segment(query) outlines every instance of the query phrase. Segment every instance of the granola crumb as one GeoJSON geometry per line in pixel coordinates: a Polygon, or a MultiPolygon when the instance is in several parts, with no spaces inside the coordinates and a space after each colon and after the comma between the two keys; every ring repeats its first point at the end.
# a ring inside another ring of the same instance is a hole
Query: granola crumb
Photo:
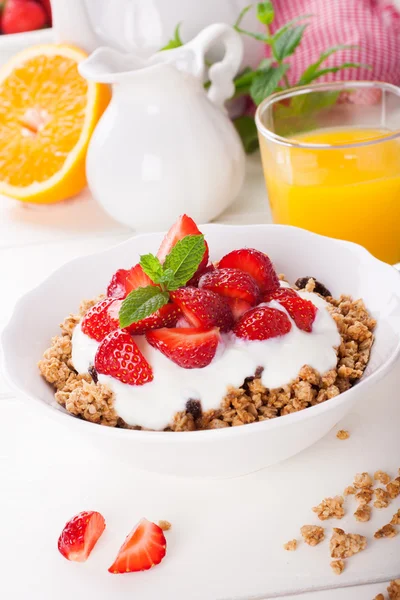
{"type": "Polygon", "coordinates": [[[331,557],[341,559],[348,558],[365,549],[367,545],[367,541],[365,537],[358,534],[345,533],[344,530],[338,528],[334,528],[330,543],[331,557]]]}
{"type": "Polygon", "coordinates": [[[343,494],[345,495],[343,496],[354,495],[356,493],[356,489],[352,486],[347,486],[349,487],[346,487],[343,494]]]}
{"type": "Polygon", "coordinates": [[[368,504],[371,502],[373,495],[374,492],[372,488],[364,488],[358,490],[355,495],[356,500],[360,506],[368,504]]]}
{"type": "Polygon", "coordinates": [[[297,548],[297,540],[295,539],[293,539],[284,544],[283,548],[287,551],[295,551],[297,548]]]}
{"type": "Polygon", "coordinates": [[[336,496],[332,498],[325,498],[319,505],[312,508],[313,512],[315,512],[320,520],[326,520],[330,518],[334,518],[339,519],[343,518],[344,514],[344,510],[343,506],[344,500],[343,496],[336,496]]]}
{"type": "Polygon", "coordinates": [[[301,534],[304,540],[307,544],[311,546],[315,546],[319,544],[325,537],[324,528],[319,526],[309,525],[305,525],[301,527],[301,534]]]}
{"type": "Polygon", "coordinates": [[[390,538],[395,537],[398,533],[397,529],[390,523],[388,524],[383,526],[382,528],[375,532],[374,537],[374,538],[378,539],[386,537],[390,538]]]}
{"type": "Polygon", "coordinates": [[[382,488],[376,488],[374,491],[376,498],[374,502],[374,507],[377,508],[387,508],[391,500],[390,495],[387,491],[382,488]]]}
{"type": "Polygon", "coordinates": [[[330,565],[332,569],[335,574],[340,575],[343,571],[345,567],[345,564],[343,560],[335,560],[330,563],[330,565]]]}
{"type": "Polygon", "coordinates": [[[389,522],[393,525],[400,525],[400,508],[393,516],[391,522],[389,522]]]}
{"type": "Polygon", "coordinates": [[[168,531],[171,527],[171,523],[169,521],[165,520],[159,520],[158,523],[159,527],[164,531],[168,531]]]}
{"type": "Polygon", "coordinates": [[[387,589],[389,595],[389,599],[392,600],[400,600],[400,579],[396,579],[396,580],[391,581],[387,589]]]}
{"type": "Polygon", "coordinates": [[[354,481],[354,487],[358,489],[369,488],[373,487],[373,481],[371,477],[367,472],[362,472],[364,473],[360,473],[356,474],[354,481]]]}
{"type": "Polygon", "coordinates": [[[371,514],[371,507],[368,505],[362,505],[354,512],[354,516],[358,522],[366,522],[370,520],[371,514]]]}
{"type": "Polygon", "coordinates": [[[391,480],[391,478],[386,472],[379,470],[375,472],[374,477],[375,480],[378,481],[384,485],[387,485],[391,480]]]}
{"type": "Polygon", "coordinates": [[[339,430],[336,435],[337,438],[341,440],[345,440],[349,438],[350,436],[349,432],[346,430],[339,430]]]}
{"type": "Polygon", "coordinates": [[[390,496],[390,498],[394,499],[398,497],[400,494],[400,477],[398,477],[386,485],[386,488],[390,496]]]}
{"type": "Polygon", "coordinates": [[[385,600],[385,599],[382,593],[378,594],[374,599],[375,600],[385,600]]]}

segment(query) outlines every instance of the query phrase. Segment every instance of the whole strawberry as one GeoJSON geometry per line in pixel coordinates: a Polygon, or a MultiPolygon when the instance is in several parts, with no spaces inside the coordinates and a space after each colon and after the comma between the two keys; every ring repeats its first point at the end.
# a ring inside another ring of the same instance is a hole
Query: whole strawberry
{"type": "Polygon", "coordinates": [[[7,0],[3,10],[1,22],[1,26],[3,34],[12,34],[37,30],[46,26],[48,18],[44,7],[33,0],[7,0]]]}

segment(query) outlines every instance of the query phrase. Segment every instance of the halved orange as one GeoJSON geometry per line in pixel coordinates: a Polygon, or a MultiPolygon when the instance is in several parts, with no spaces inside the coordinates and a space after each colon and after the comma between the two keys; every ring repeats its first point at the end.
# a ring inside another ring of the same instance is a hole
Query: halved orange
{"type": "Polygon", "coordinates": [[[60,201],[76,194],[86,186],[85,160],[88,143],[96,124],[109,101],[110,93],[108,86],[86,81],[78,72],[77,66],[87,55],[78,48],[62,45],[39,45],[24,50],[16,55],[0,70],[0,193],[24,201],[38,203],[50,203],[60,201]]]}

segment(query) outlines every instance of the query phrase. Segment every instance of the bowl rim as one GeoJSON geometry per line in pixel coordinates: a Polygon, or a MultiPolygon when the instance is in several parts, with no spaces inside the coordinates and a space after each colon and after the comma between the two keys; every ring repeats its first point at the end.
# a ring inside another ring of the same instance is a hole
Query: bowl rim
{"type": "MultiPolygon", "coordinates": [[[[258,430],[268,430],[285,425],[289,425],[307,419],[315,418],[337,406],[350,400],[359,388],[378,382],[392,367],[400,355],[400,339],[389,357],[366,379],[361,379],[356,385],[325,402],[278,418],[250,423],[245,426],[192,431],[188,432],[176,432],[135,430],[104,426],[76,417],[55,405],[50,404],[40,399],[34,394],[22,389],[9,373],[6,356],[7,352],[7,338],[11,336],[15,325],[18,321],[18,314],[23,311],[24,304],[38,294],[41,288],[50,282],[60,271],[89,257],[98,257],[127,244],[132,240],[164,233],[166,232],[148,232],[134,235],[121,242],[112,245],[98,252],[90,253],[77,257],[64,263],[17,300],[10,317],[0,336],[0,365],[3,376],[9,386],[15,393],[17,397],[22,399],[32,407],[44,411],[47,415],[67,424],[67,419],[88,433],[98,431],[110,436],[114,436],[120,439],[127,437],[139,439],[146,443],[168,441],[176,443],[199,442],[212,438],[225,439],[245,434],[250,435],[258,430]]],[[[239,225],[223,224],[208,224],[199,226],[206,233],[210,230],[239,228],[246,229],[276,229],[293,230],[312,237],[328,240],[335,244],[345,246],[354,250],[363,258],[373,262],[388,271],[397,273],[400,283],[400,273],[392,266],[378,259],[363,247],[356,243],[324,236],[304,229],[288,225],[268,224],[239,225]]]]}

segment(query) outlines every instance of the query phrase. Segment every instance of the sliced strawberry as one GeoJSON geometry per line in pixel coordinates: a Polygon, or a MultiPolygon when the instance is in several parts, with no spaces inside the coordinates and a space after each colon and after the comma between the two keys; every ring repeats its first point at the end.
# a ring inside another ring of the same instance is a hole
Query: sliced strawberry
{"type": "Polygon", "coordinates": [[[311,302],[301,297],[293,290],[289,288],[282,288],[273,294],[267,296],[268,300],[264,298],[264,301],[276,300],[284,307],[299,329],[309,332],[312,332],[312,325],[315,319],[317,312],[317,307],[311,302]]]}
{"type": "Polygon", "coordinates": [[[108,570],[111,573],[118,574],[148,570],[161,562],[166,553],[166,540],[162,529],[157,525],[144,518],[142,518],[136,526],[130,533],[121,547],[114,562],[108,570]]]}
{"type": "Polygon", "coordinates": [[[107,296],[122,299],[126,297],[131,291],[140,287],[146,287],[154,284],[150,278],[145,274],[140,264],[138,264],[128,270],[124,269],[119,269],[113,276],[107,289],[107,296]]]}
{"type": "Polygon", "coordinates": [[[269,292],[263,295],[263,302],[269,302],[273,300],[279,301],[281,298],[285,298],[290,296],[293,297],[298,297],[298,295],[296,291],[291,288],[281,287],[273,292],[269,292]]]}
{"type": "Polygon", "coordinates": [[[235,269],[226,268],[224,269],[217,269],[202,276],[199,282],[199,288],[203,288],[214,292],[221,295],[240,299],[244,300],[252,305],[256,304],[259,298],[260,294],[259,288],[256,282],[248,273],[235,269]]]}
{"type": "MultiPolygon", "coordinates": [[[[201,233],[193,219],[185,214],[180,216],[173,226],[169,230],[164,238],[158,251],[157,256],[162,263],[166,257],[178,241],[189,235],[199,235],[201,233]]],[[[203,258],[195,275],[202,272],[207,266],[209,255],[209,251],[207,242],[205,242],[206,247],[203,258]]]]}
{"type": "Polygon", "coordinates": [[[3,10],[1,23],[2,33],[7,34],[12,34],[37,30],[37,29],[41,29],[47,24],[47,15],[43,7],[33,0],[7,0],[3,10]]]}
{"type": "Polygon", "coordinates": [[[81,324],[82,331],[87,335],[93,339],[100,342],[111,332],[119,328],[119,312],[122,301],[115,298],[105,298],[97,303],[91,308],[88,311],[83,318],[81,324]]]}
{"type": "Polygon", "coordinates": [[[196,271],[195,275],[190,279],[186,285],[190,286],[194,286],[197,287],[198,285],[199,280],[204,274],[215,270],[215,266],[211,263],[208,265],[203,269],[201,271],[200,268],[196,271]]]}
{"type": "Polygon", "coordinates": [[[237,298],[233,298],[225,297],[230,307],[235,322],[241,317],[249,310],[252,308],[252,305],[244,300],[242,300],[237,298]]]}
{"type": "Polygon", "coordinates": [[[58,540],[58,548],[61,554],[70,561],[85,562],[105,529],[105,521],[103,517],[100,513],[93,511],[85,511],[74,516],[71,520],[67,522],[58,540]]]}
{"type": "Polygon", "coordinates": [[[164,327],[174,327],[176,324],[181,314],[179,307],[175,304],[169,303],[162,307],[153,314],[138,322],[132,324],[126,329],[133,335],[140,335],[151,329],[156,329],[164,327]]]}
{"type": "Polygon", "coordinates": [[[131,385],[142,385],[153,381],[153,373],[151,367],[142,354],[131,336],[128,332],[122,330],[118,330],[111,333],[102,341],[97,350],[95,357],[95,367],[98,373],[108,375],[117,379],[124,383],[131,385]]]}
{"type": "Polygon", "coordinates": [[[273,308],[265,307],[260,306],[252,309],[245,313],[241,319],[236,324],[233,330],[234,334],[238,337],[250,340],[264,340],[287,334],[291,329],[292,326],[288,317],[284,312],[273,308]]]}
{"type": "Polygon", "coordinates": [[[185,287],[177,290],[171,293],[171,299],[178,305],[187,321],[194,327],[202,327],[206,328],[215,327],[219,327],[221,331],[229,331],[233,325],[233,317],[229,306],[225,299],[211,291],[200,289],[193,287],[185,287]]]}
{"type": "Polygon", "coordinates": [[[255,279],[262,293],[275,290],[279,288],[279,280],[272,263],[269,257],[265,254],[257,250],[249,248],[242,249],[233,251],[223,257],[219,263],[219,268],[235,268],[247,272],[255,279]]]}
{"type": "Polygon", "coordinates": [[[164,329],[153,330],[146,333],[146,338],[149,344],[160,351],[171,360],[183,368],[202,368],[208,365],[214,358],[220,338],[219,332],[218,328],[209,329],[203,328],[178,328],[174,329],[162,328],[164,329]]]}
{"type": "Polygon", "coordinates": [[[182,316],[181,316],[178,320],[176,324],[176,328],[188,328],[192,327],[190,323],[182,316]]]}

